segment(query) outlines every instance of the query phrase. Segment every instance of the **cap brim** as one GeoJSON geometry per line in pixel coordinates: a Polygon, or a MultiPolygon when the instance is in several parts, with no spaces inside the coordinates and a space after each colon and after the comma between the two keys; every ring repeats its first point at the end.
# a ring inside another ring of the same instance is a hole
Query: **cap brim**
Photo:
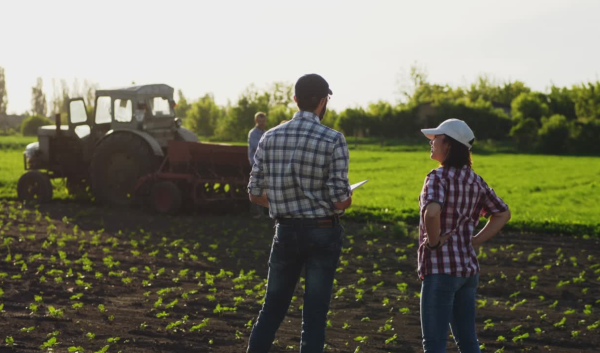
{"type": "Polygon", "coordinates": [[[438,129],[421,129],[421,131],[428,139],[432,139],[437,135],[444,134],[438,129]]]}
{"type": "Polygon", "coordinates": [[[331,95],[333,94],[331,89],[328,89],[328,94],[331,95]]]}

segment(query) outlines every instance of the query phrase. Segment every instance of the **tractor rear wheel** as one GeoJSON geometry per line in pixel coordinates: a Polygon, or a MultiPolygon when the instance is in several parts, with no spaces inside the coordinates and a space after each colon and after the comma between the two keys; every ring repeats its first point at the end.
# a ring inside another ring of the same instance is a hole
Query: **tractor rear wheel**
{"type": "Polygon", "coordinates": [[[18,198],[23,201],[31,201],[41,203],[49,202],[52,199],[53,193],[52,185],[49,177],[45,174],[36,170],[30,170],[21,176],[18,182],[17,189],[18,198]]]}
{"type": "Polygon", "coordinates": [[[135,188],[140,177],[151,173],[157,170],[160,162],[146,141],[133,133],[119,132],[108,136],[95,148],[91,163],[91,181],[93,193],[97,200],[105,204],[120,205],[129,205],[133,204],[135,188]]]}
{"type": "Polygon", "coordinates": [[[152,186],[151,195],[151,203],[154,210],[159,213],[166,214],[175,214],[180,208],[182,204],[182,197],[181,192],[177,185],[170,181],[159,181],[152,186]]]}

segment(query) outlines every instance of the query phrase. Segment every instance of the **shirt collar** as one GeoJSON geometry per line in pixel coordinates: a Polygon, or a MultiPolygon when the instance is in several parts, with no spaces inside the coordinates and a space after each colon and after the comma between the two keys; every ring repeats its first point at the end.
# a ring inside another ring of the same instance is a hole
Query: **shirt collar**
{"type": "Polygon", "coordinates": [[[305,119],[312,120],[319,124],[321,123],[319,117],[315,114],[311,112],[307,111],[300,111],[296,112],[293,118],[294,119],[298,118],[301,119],[305,119]]]}

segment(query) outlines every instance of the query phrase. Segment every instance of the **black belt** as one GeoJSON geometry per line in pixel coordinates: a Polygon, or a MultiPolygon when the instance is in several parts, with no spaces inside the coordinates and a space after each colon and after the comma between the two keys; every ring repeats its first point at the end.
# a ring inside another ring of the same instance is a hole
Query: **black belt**
{"type": "Polygon", "coordinates": [[[339,224],[339,216],[330,216],[332,217],[310,218],[284,218],[280,217],[276,218],[276,224],[296,226],[296,227],[317,228],[332,228],[339,224]]]}

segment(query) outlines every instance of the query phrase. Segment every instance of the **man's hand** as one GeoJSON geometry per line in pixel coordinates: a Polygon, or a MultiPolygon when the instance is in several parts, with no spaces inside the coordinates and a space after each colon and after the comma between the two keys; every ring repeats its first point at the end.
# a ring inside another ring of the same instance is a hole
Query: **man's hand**
{"type": "Polygon", "coordinates": [[[269,208],[269,205],[266,193],[266,190],[264,190],[262,196],[258,197],[253,195],[249,193],[249,198],[251,202],[262,206],[266,208],[269,208]]]}
{"type": "Polygon", "coordinates": [[[352,196],[348,197],[345,201],[339,202],[333,202],[334,207],[339,210],[344,210],[350,207],[352,203],[352,196]]]}

